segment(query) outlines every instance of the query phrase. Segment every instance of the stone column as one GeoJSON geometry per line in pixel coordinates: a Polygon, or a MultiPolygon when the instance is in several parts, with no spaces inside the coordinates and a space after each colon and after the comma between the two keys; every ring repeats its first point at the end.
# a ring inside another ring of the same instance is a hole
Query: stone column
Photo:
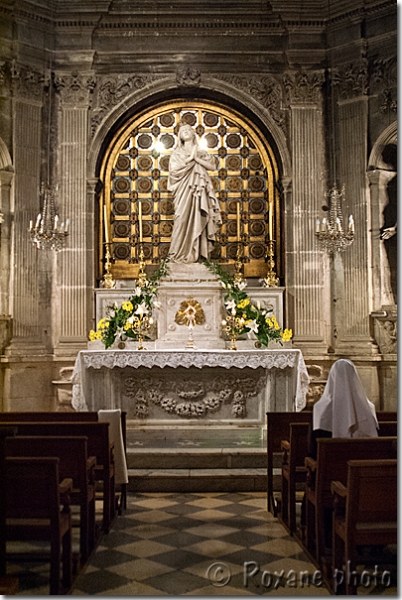
{"type": "Polygon", "coordinates": [[[339,171],[339,182],[345,185],[346,191],[345,204],[343,208],[344,218],[353,213],[355,223],[356,235],[353,243],[342,255],[343,302],[336,303],[334,316],[337,333],[335,348],[336,353],[359,354],[370,354],[377,351],[370,330],[371,295],[370,274],[370,247],[368,233],[371,228],[371,220],[369,196],[366,174],[367,162],[368,110],[367,62],[363,59],[355,65],[349,66],[340,74],[338,81],[339,97],[338,101],[339,149],[338,157],[339,171]]]}
{"type": "Polygon", "coordinates": [[[10,295],[10,269],[11,247],[11,206],[10,197],[11,185],[14,175],[13,171],[0,170],[0,211],[2,214],[2,221],[0,224],[0,315],[9,315],[10,309],[9,303],[10,295]]]}
{"type": "Polygon", "coordinates": [[[14,193],[15,198],[13,232],[13,250],[11,279],[12,297],[13,339],[6,353],[11,355],[40,354],[45,352],[40,324],[40,313],[41,299],[39,278],[42,257],[32,244],[28,233],[29,221],[35,219],[40,210],[40,183],[43,76],[26,68],[12,64],[12,70],[14,157],[15,182],[14,193]]]}
{"type": "Polygon", "coordinates": [[[93,254],[93,239],[94,217],[92,202],[88,203],[87,190],[87,169],[88,117],[90,97],[94,84],[91,74],[64,74],[58,73],[55,82],[61,98],[59,121],[59,177],[60,181],[59,210],[64,219],[70,218],[70,234],[65,248],[59,253],[57,294],[59,300],[54,303],[55,307],[54,317],[58,333],[55,345],[55,355],[66,356],[73,355],[86,346],[88,332],[91,325],[90,316],[92,312],[90,309],[94,283],[93,254]]]}
{"type": "Polygon", "coordinates": [[[292,192],[287,182],[283,182],[285,189],[286,284],[288,323],[293,329],[294,335],[293,342],[306,354],[321,354],[327,351],[330,307],[329,302],[329,272],[327,256],[317,243],[315,236],[316,219],[321,215],[321,207],[324,203],[323,177],[324,167],[324,158],[323,121],[321,91],[323,80],[322,73],[298,73],[285,76],[284,81],[288,94],[291,121],[290,128],[290,138],[292,157],[292,192]]]}

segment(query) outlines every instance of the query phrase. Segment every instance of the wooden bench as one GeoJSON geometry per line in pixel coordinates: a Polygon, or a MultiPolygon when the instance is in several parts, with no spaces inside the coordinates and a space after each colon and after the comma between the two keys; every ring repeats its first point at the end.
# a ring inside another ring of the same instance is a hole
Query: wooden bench
{"type": "Polygon", "coordinates": [[[378,435],[382,437],[391,436],[392,436],[396,437],[398,432],[398,426],[397,421],[379,421],[379,431],[378,435]]]}
{"type": "Polygon", "coordinates": [[[305,459],[308,449],[308,423],[290,423],[290,440],[282,440],[283,457],[282,460],[282,474],[281,478],[282,484],[282,493],[280,519],[292,535],[296,528],[296,486],[301,483],[305,484],[307,471],[305,464],[305,459]]]}
{"type": "MultiPolygon", "coordinates": [[[[300,412],[266,412],[267,424],[267,501],[268,510],[276,516],[278,513],[278,504],[275,500],[273,492],[273,471],[274,457],[282,461],[282,450],[281,445],[283,440],[289,440],[289,435],[290,431],[289,427],[291,422],[296,423],[304,422],[311,423],[313,412],[304,410],[300,412]]],[[[378,422],[386,421],[388,422],[397,420],[397,412],[393,411],[378,411],[377,416],[378,422]]]]}
{"type": "Polygon", "coordinates": [[[87,447],[88,455],[96,457],[96,465],[94,471],[95,479],[102,483],[103,513],[103,527],[106,532],[109,532],[110,525],[115,516],[115,497],[114,474],[113,449],[109,443],[109,424],[96,422],[41,422],[13,422],[7,423],[18,428],[18,434],[31,437],[36,436],[88,437],[87,447]]]}
{"type": "Polygon", "coordinates": [[[331,490],[335,497],[333,525],[333,560],[332,567],[335,593],[339,593],[340,584],[344,584],[346,595],[357,594],[358,578],[353,575],[349,577],[346,573],[354,573],[357,567],[362,561],[357,552],[357,546],[372,546],[392,544],[396,544],[398,536],[397,519],[398,500],[397,495],[397,460],[349,460],[346,487],[339,481],[332,482],[331,490]]]}
{"type": "MultiPolygon", "coordinates": [[[[7,422],[5,421],[13,422],[18,421],[33,422],[37,421],[44,422],[50,421],[51,422],[97,422],[99,417],[98,412],[94,411],[72,412],[56,412],[52,411],[46,412],[31,411],[17,412],[12,412],[0,413],[0,421],[7,422]]],[[[119,515],[126,509],[127,497],[127,484],[121,484],[120,489],[120,498],[118,502],[119,515]]],[[[124,450],[126,455],[127,442],[126,421],[127,414],[126,411],[121,411],[121,425],[124,450]]]]}
{"type": "Polygon", "coordinates": [[[325,519],[325,511],[332,511],[333,503],[331,488],[332,481],[339,481],[345,486],[347,481],[348,460],[359,459],[381,459],[396,458],[396,437],[379,437],[377,438],[359,438],[353,439],[345,438],[317,439],[317,445],[318,449],[317,460],[307,457],[305,463],[307,470],[306,497],[306,545],[309,552],[314,555],[319,563],[325,555],[325,538],[328,531],[328,523],[325,519]]]}
{"type": "Polygon", "coordinates": [[[50,457],[54,456],[59,458],[59,475],[61,479],[71,478],[73,482],[73,487],[70,493],[71,504],[80,507],[79,525],[80,529],[80,554],[81,562],[85,563],[95,546],[95,494],[94,469],[96,462],[95,457],[88,457],[87,448],[87,437],[56,437],[52,436],[38,437],[17,436],[6,439],[5,447],[6,457],[24,457],[50,457]]]}
{"type": "MultiPolygon", "coordinates": [[[[72,581],[72,527],[68,493],[72,487],[72,481],[67,479],[60,483],[58,467],[59,459],[55,457],[41,458],[24,457],[26,458],[5,458],[6,507],[6,541],[46,540],[50,545],[50,595],[65,594],[70,589],[72,581]],[[62,562],[62,578],[63,588],[60,587],[60,562],[62,562]]],[[[33,560],[45,557],[34,551],[31,554],[33,560]]]]}
{"type": "Polygon", "coordinates": [[[276,516],[278,513],[278,504],[275,500],[273,492],[273,472],[274,456],[282,461],[282,440],[289,440],[290,427],[290,423],[310,423],[312,418],[312,411],[304,411],[300,412],[266,412],[267,424],[267,498],[268,510],[276,516]]]}

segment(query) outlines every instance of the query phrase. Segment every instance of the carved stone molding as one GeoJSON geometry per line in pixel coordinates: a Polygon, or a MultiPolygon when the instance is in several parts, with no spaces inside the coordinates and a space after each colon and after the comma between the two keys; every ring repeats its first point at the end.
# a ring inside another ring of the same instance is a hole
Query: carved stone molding
{"type": "Polygon", "coordinates": [[[305,104],[318,104],[321,99],[321,92],[324,81],[324,72],[308,72],[300,71],[295,73],[285,73],[283,77],[283,84],[287,94],[287,100],[288,104],[296,104],[300,105],[305,104]]]}
{"type": "Polygon", "coordinates": [[[186,87],[199,87],[201,80],[201,72],[195,67],[184,66],[177,69],[176,74],[176,81],[179,86],[186,87]]]}
{"type": "Polygon", "coordinates": [[[74,72],[70,74],[56,74],[54,82],[56,89],[60,94],[63,105],[89,105],[90,101],[90,97],[96,85],[96,81],[90,73],[79,74],[74,72]]]}
{"type": "Polygon", "coordinates": [[[367,95],[369,91],[368,61],[366,58],[362,58],[357,62],[349,64],[340,69],[334,70],[332,78],[333,80],[333,84],[338,91],[339,99],[344,100],[351,99],[367,95]]]}
{"type": "Polygon", "coordinates": [[[374,331],[375,339],[379,347],[382,354],[397,354],[397,310],[396,306],[384,306],[381,311],[371,313],[371,316],[374,322],[374,331]]]}
{"type": "MultiPolygon", "coordinates": [[[[10,71],[12,92],[15,98],[26,99],[32,102],[36,102],[41,103],[43,94],[44,86],[46,78],[44,74],[22,65],[19,65],[15,60],[10,65],[10,71]]],[[[3,79],[5,75],[5,67],[3,70],[3,79]]]]}
{"type": "Polygon", "coordinates": [[[225,76],[215,75],[214,77],[229,84],[238,89],[244,91],[252,97],[260,102],[270,113],[275,122],[282,128],[284,124],[284,112],[281,107],[283,94],[280,84],[275,78],[269,75],[260,77],[256,76],[241,76],[231,75],[225,76]]]}
{"type": "Polygon", "coordinates": [[[97,86],[94,95],[92,105],[91,132],[92,137],[106,114],[114,107],[135,91],[142,89],[154,82],[162,78],[162,76],[148,75],[133,75],[131,76],[124,75],[120,76],[106,76],[97,78],[97,86]]]}

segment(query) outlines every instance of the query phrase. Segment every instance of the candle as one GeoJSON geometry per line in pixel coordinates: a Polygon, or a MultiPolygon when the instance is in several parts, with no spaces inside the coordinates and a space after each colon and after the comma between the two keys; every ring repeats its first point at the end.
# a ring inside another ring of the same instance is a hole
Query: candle
{"type": "Polygon", "coordinates": [[[143,239],[142,222],[142,204],[140,200],[139,203],[138,215],[139,227],[139,240],[142,244],[143,239]]]}
{"type": "Polygon", "coordinates": [[[65,233],[69,232],[68,231],[68,229],[70,221],[67,217],[65,225],[65,233]]]}
{"type": "Polygon", "coordinates": [[[41,218],[41,214],[39,213],[37,217],[37,218],[35,226],[36,230],[38,228],[41,218]]]}
{"type": "Polygon", "coordinates": [[[320,220],[318,219],[316,219],[316,233],[319,233],[320,231],[320,220]]]}
{"type": "MultiPolygon", "coordinates": [[[[109,238],[109,234],[107,218],[107,214],[106,205],[104,205],[104,222],[105,238],[105,242],[108,243],[110,242],[109,238]]],[[[66,231],[67,229],[67,223],[68,219],[66,222],[66,231]]]]}
{"type": "Polygon", "coordinates": [[[62,233],[64,233],[64,226],[65,226],[64,222],[61,222],[60,231],[62,233]]]}
{"type": "Polygon", "coordinates": [[[336,220],[336,225],[337,231],[339,231],[340,233],[341,229],[341,225],[339,217],[337,217],[336,220]]]}
{"type": "Polygon", "coordinates": [[[240,222],[240,202],[237,202],[236,206],[237,214],[237,240],[239,243],[241,235],[240,222]]]}
{"type": "Polygon", "coordinates": [[[269,241],[273,241],[273,202],[270,202],[269,209],[269,241]]]}
{"type": "Polygon", "coordinates": [[[58,226],[58,222],[59,218],[58,215],[55,215],[54,222],[54,231],[57,231],[58,226]]]}
{"type": "Polygon", "coordinates": [[[349,217],[349,228],[351,233],[353,233],[355,232],[353,216],[351,214],[349,217]]]}
{"type": "Polygon", "coordinates": [[[34,221],[30,220],[29,225],[29,231],[31,231],[33,227],[33,222],[34,221]]]}
{"type": "Polygon", "coordinates": [[[321,226],[321,231],[324,232],[326,231],[326,218],[323,218],[321,226]]]}

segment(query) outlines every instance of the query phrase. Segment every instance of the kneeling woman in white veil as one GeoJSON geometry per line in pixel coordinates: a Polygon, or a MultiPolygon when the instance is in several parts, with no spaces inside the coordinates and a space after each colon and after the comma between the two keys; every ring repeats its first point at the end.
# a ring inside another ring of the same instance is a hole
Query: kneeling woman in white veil
{"type": "Polygon", "coordinates": [[[367,437],[378,437],[378,423],[374,404],[368,400],[355,367],[351,361],[346,359],[340,359],[332,365],[322,397],[313,407],[313,415],[312,432],[309,455],[316,457],[316,439],[320,437],[344,437],[348,438],[367,437]]]}
{"type": "Polygon", "coordinates": [[[198,147],[195,130],[189,125],[184,123],[179,129],[177,146],[173,151],[170,158],[169,169],[168,189],[173,192],[174,206],[174,225],[172,233],[169,255],[172,262],[187,263],[195,263],[200,258],[208,259],[218,230],[221,224],[220,209],[208,171],[216,169],[214,159],[198,147]]]}

